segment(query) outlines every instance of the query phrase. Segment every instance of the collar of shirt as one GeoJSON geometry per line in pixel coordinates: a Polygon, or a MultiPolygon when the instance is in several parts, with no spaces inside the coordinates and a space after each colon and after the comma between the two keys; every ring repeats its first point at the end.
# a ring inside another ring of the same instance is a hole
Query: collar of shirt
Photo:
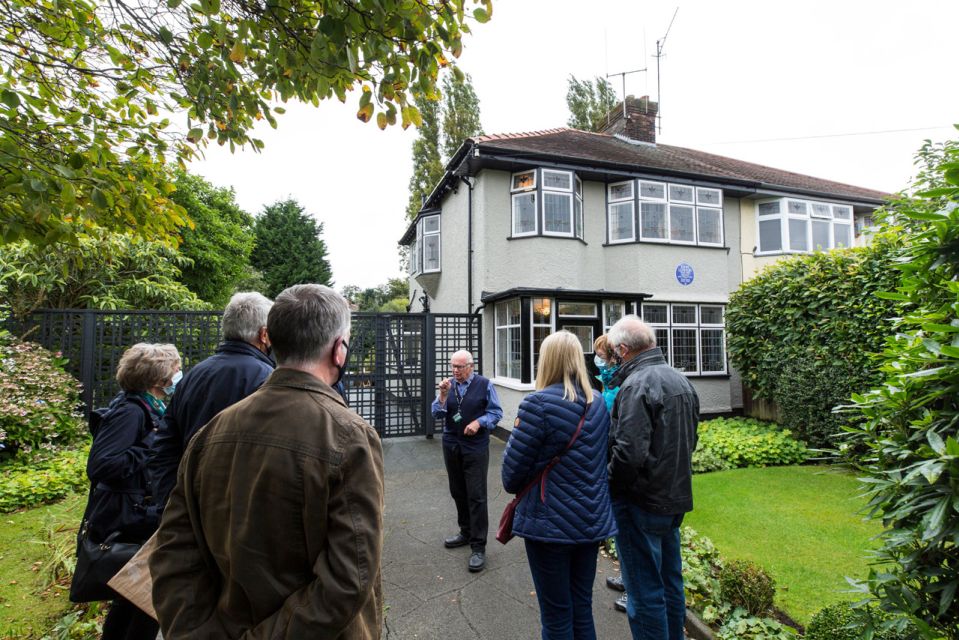
{"type": "Polygon", "coordinates": [[[469,386],[474,378],[476,374],[475,373],[471,373],[467,380],[461,383],[454,378],[453,382],[455,384],[460,396],[465,396],[467,390],[469,386]]]}

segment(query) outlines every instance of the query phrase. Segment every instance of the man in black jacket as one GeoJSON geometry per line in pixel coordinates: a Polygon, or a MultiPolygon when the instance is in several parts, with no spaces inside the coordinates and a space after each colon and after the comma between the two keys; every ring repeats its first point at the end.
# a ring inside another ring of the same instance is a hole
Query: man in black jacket
{"type": "Polygon", "coordinates": [[[258,388],[274,370],[270,341],[267,331],[267,317],[273,303],[263,295],[253,292],[242,292],[234,295],[224,310],[222,321],[223,342],[218,347],[215,354],[190,369],[178,384],[164,416],[163,424],[154,443],[150,463],[156,504],[163,507],[175,484],[178,466],[189,441],[197,431],[221,411],[249,395],[258,388]]]}
{"type": "Polygon", "coordinates": [[[616,541],[628,598],[627,613],[633,639],[680,640],[684,637],[685,604],[679,530],[685,513],[692,510],[691,459],[697,443],[699,398],[686,376],[668,365],[656,342],[655,331],[635,315],[623,317],[611,328],[608,339],[613,351],[623,362],[611,384],[620,387],[611,414],[612,424],[609,443],[609,480],[614,512],[619,530],[616,541]]]}

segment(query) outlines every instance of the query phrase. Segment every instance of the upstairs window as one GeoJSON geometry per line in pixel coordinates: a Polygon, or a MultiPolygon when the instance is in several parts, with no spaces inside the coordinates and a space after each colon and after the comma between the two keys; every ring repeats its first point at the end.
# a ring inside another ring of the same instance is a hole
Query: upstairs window
{"type": "Polygon", "coordinates": [[[512,237],[544,235],[583,239],[583,192],[581,180],[571,171],[538,168],[512,174],[511,179],[512,237]]]}
{"type": "Polygon", "coordinates": [[[433,273],[441,271],[440,215],[432,215],[420,218],[417,223],[416,232],[416,237],[410,246],[409,265],[409,272],[413,275],[421,273],[433,273]]]}
{"type": "Polygon", "coordinates": [[[853,211],[851,206],[792,198],[779,198],[757,202],[757,255],[785,253],[806,253],[853,246],[853,211]]]}
{"type": "Polygon", "coordinates": [[[722,190],[689,185],[642,180],[632,180],[607,185],[607,222],[610,244],[637,241],[706,246],[724,246],[723,228],[722,190]]]}

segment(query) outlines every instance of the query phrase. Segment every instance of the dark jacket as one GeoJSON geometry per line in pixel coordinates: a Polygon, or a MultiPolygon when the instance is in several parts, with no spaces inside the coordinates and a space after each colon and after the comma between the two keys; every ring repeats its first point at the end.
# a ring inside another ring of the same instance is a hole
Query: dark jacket
{"type": "Polygon", "coordinates": [[[582,430],[570,450],[562,454],[577,428],[586,406],[583,400],[574,403],[563,399],[563,384],[555,384],[525,397],[519,406],[518,418],[506,447],[501,473],[504,487],[508,493],[518,494],[556,455],[561,455],[559,462],[552,468],[546,478],[545,487],[537,485],[522,498],[515,511],[513,531],[518,537],[543,542],[576,544],[600,541],[616,534],[617,530],[611,509],[606,466],[606,453],[609,430],[609,418],[602,396],[591,390],[593,397],[582,430]]]}
{"type": "Polygon", "coordinates": [[[87,464],[87,474],[92,484],[85,514],[91,540],[101,542],[113,532],[120,531],[119,541],[143,542],[155,531],[158,524],[158,515],[153,499],[153,490],[146,459],[157,430],[159,417],[144,400],[134,393],[121,393],[110,402],[109,409],[96,428],[87,464]]]}
{"type": "Polygon", "coordinates": [[[681,514],[692,510],[691,461],[697,442],[699,399],[688,379],[667,364],[660,349],[656,348],[640,354],[622,365],[611,383],[620,387],[613,406],[611,436],[609,442],[609,480],[613,498],[631,502],[648,511],[663,514],[681,514]]]}
{"type": "Polygon", "coordinates": [[[156,486],[156,500],[162,509],[176,480],[177,467],[188,443],[195,433],[219,412],[246,397],[262,385],[274,368],[271,360],[258,349],[242,341],[229,340],[218,346],[215,354],[190,369],[179,383],[168,407],[149,462],[156,486]]]}
{"type": "Polygon", "coordinates": [[[380,637],[383,611],[380,567],[383,538],[384,479],[381,442],[371,426],[347,408],[335,390],[308,373],[281,367],[255,393],[217,415],[190,443],[178,472],[178,481],[165,509],[150,566],[153,581],[153,598],[164,638],[171,640],[286,638],[363,639],[380,637]]]}

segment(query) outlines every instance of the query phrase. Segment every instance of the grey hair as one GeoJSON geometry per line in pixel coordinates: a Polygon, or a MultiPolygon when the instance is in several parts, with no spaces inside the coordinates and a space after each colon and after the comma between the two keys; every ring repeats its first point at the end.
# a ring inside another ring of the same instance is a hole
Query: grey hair
{"type": "Polygon", "coordinates": [[[258,339],[260,328],[267,326],[267,318],[273,302],[258,292],[238,292],[232,296],[224,311],[221,326],[224,339],[229,340],[238,340],[253,344],[258,339]]]}
{"type": "Polygon", "coordinates": [[[458,350],[451,355],[451,362],[453,357],[459,356],[463,356],[467,361],[467,365],[474,365],[474,359],[472,355],[469,351],[465,350],[458,350]]]}
{"type": "Polygon", "coordinates": [[[626,347],[631,352],[643,352],[657,345],[655,330],[636,315],[631,314],[625,316],[615,323],[608,333],[608,342],[614,347],[621,345],[626,347]]]}
{"type": "Polygon", "coordinates": [[[348,302],[343,296],[327,286],[316,284],[302,284],[289,287],[278,295],[269,314],[267,326],[276,359],[279,365],[295,366],[317,363],[324,357],[325,352],[337,338],[345,337],[351,327],[351,314],[348,302]]]}
{"type": "Polygon", "coordinates": [[[126,350],[120,358],[117,368],[116,379],[121,389],[128,392],[143,392],[155,387],[165,386],[180,366],[181,360],[175,345],[166,344],[137,343],[126,350]]]}

